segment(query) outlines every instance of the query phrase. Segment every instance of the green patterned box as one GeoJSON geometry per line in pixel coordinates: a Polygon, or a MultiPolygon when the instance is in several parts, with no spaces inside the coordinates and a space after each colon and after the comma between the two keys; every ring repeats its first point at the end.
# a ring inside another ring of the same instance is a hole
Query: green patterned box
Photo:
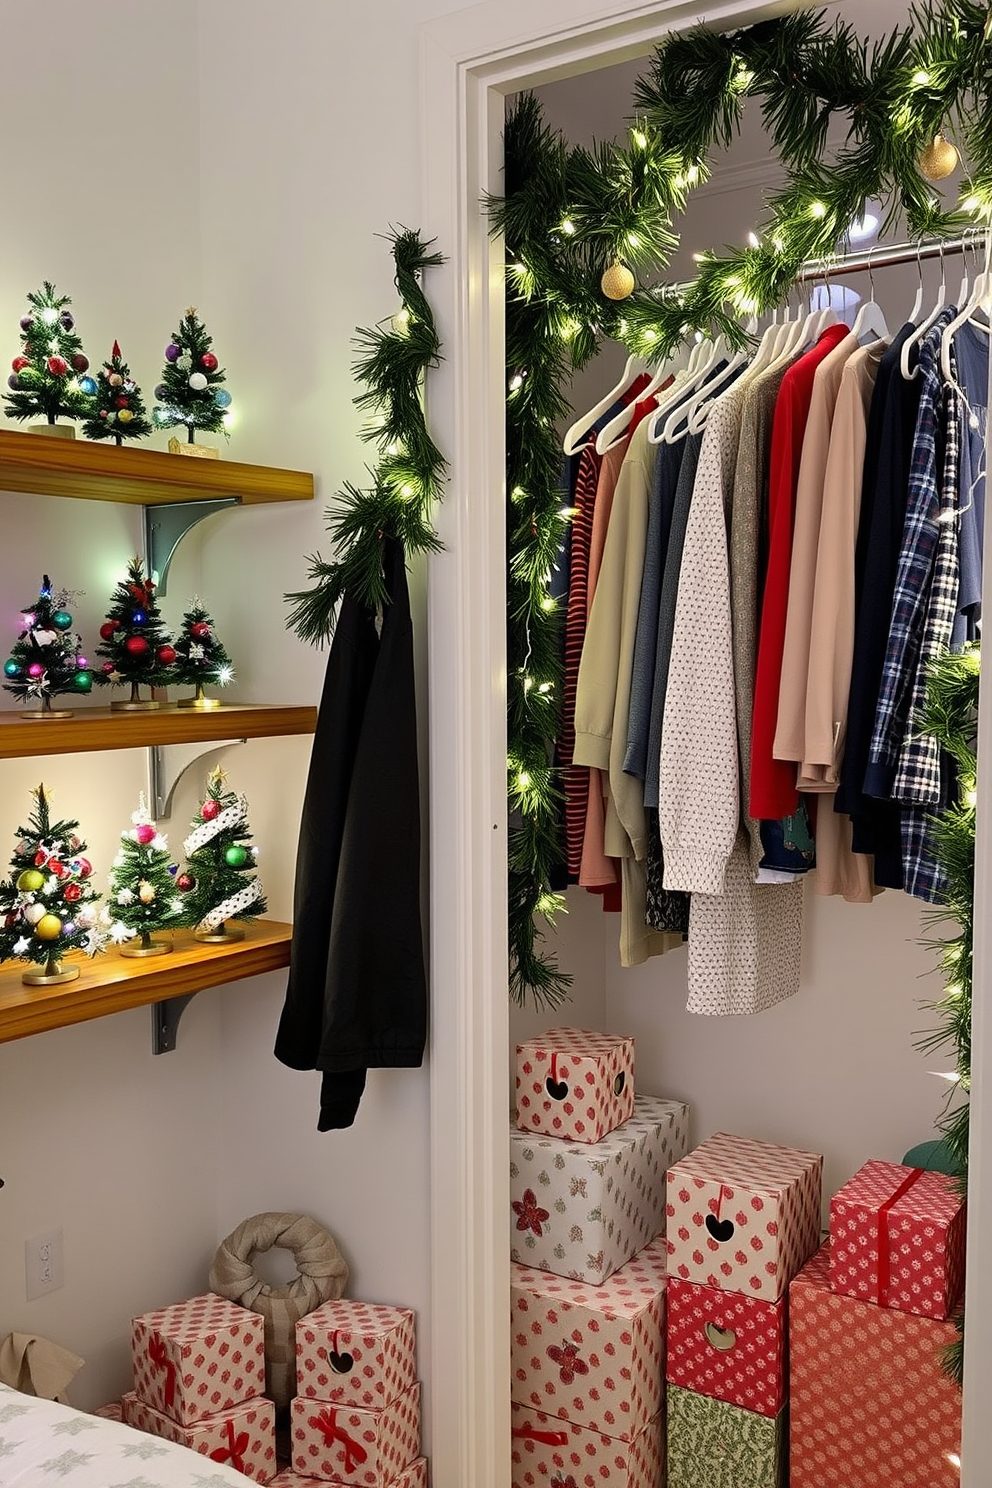
{"type": "Polygon", "coordinates": [[[781,1488],[785,1481],[785,1455],[787,1439],[787,1407],[772,1418],[668,1384],[667,1488],[781,1488]]]}

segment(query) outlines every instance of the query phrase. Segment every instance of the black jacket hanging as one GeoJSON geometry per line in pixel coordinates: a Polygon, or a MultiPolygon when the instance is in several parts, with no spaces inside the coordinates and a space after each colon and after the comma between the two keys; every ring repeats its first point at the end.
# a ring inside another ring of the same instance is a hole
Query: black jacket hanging
{"type": "Polygon", "coordinates": [[[420,820],[412,630],[403,547],[398,540],[386,538],[382,557],[390,600],[377,630],[376,613],[347,592],[343,599],[328,660],[303,807],[294,892],[294,922],[289,981],[275,1046],[276,1058],[293,1068],[323,1070],[318,1130],[350,1126],[355,1119],[368,1067],[420,1066],[425,1045],[427,996],[420,911],[420,820]]]}

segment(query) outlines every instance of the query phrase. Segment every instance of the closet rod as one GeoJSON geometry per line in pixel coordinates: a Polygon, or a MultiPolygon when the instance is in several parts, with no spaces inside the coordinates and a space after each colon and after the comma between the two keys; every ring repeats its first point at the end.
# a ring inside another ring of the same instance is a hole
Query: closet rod
{"type": "Polygon", "coordinates": [[[917,243],[910,242],[893,245],[887,248],[863,248],[839,256],[806,261],[793,282],[805,282],[899,264],[920,262],[941,256],[960,253],[981,243],[986,236],[985,229],[977,228],[972,232],[948,240],[932,239],[917,243]]]}

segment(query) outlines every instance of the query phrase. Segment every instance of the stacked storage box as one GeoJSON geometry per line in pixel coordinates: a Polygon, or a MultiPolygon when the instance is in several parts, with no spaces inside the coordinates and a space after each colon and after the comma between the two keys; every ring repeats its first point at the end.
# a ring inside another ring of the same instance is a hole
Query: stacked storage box
{"type": "Polygon", "coordinates": [[[121,1400],[122,1419],[133,1427],[187,1446],[217,1462],[226,1463],[257,1483],[268,1483],[276,1472],[274,1404],[262,1396],[265,1384],[264,1330],[261,1316],[210,1293],[132,1319],[132,1352],[135,1388],[121,1400]]]}
{"type": "Polygon", "coordinates": [[[819,1155],[718,1133],[669,1170],[667,1178],[667,1256],[668,1488],[779,1488],[784,1481],[787,1431],[786,1301],[788,1285],[819,1244],[822,1160],[819,1155]]]}
{"type": "Polygon", "coordinates": [[[790,1286],[791,1427],[790,1462],[792,1488],[819,1488],[824,1482],[843,1481],[846,1488],[873,1488],[884,1481],[902,1488],[956,1488],[960,1478],[961,1395],[941,1369],[941,1351],[957,1336],[951,1317],[963,1291],[965,1210],[950,1180],[939,1174],[877,1161],[867,1163],[833,1198],[830,1209],[830,1238],[790,1286]]]}
{"type": "Polygon", "coordinates": [[[559,1482],[582,1488],[658,1488],[664,1477],[665,1171],[687,1148],[687,1107],[682,1103],[635,1095],[633,1040],[579,1030],[555,1029],[517,1050],[517,1129],[511,1129],[512,1485],[516,1488],[559,1482]]]}

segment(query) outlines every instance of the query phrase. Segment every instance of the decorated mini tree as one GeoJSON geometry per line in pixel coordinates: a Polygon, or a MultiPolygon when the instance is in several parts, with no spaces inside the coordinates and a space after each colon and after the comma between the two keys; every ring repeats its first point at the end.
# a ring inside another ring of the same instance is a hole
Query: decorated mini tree
{"type": "Polygon", "coordinates": [[[12,876],[0,884],[0,959],[15,958],[34,963],[40,969],[23,973],[22,980],[28,984],[48,985],[71,981],[79,976],[79,966],[64,968],[61,960],[69,951],[80,950],[92,955],[104,949],[106,937],[98,926],[97,895],[92,880],[92,863],[83,855],[86,845],[77,834],[77,820],[50,821],[50,796],[41,784],[33,792],[35,803],[28,826],[18,829],[18,840],[10,863],[12,876]]]}
{"type": "Polygon", "coordinates": [[[110,941],[121,946],[121,955],[142,957],[168,953],[173,949],[172,942],[152,939],[154,932],[180,927],[184,922],[185,906],[174,881],[179,868],[171,860],[166,841],[150,816],[142,792],[138,808],[131,816],[132,826],[121,833],[121,846],[110,871],[108,901],[102,913],[110,941]],[[137,945],[123,944],[138,936],[137,945]]]}
{"type": "Polygon", "coordinates": [[[84,436],[92,440],[113,438],[119,447],[125,439],[136,439],[146,437],[152,432],[152,426],[147,416],[140,388],[131,376],[129,366],[125,363],[118,343],[115,339],[110,359],[104,362],[94,378],[85,379],[92,384],[94,395],[91,399],[89,412],[83,427],[84,436]]]}
{"type": "Polygon", "coordinates": [[[155,600],[155,584],[144,575],[142,559],[136,557],[129,561],[127,578],[117,584],[105,622],[100,627],[101,644],[96,653],[104,659],[103,671],[97,674],[97,681],[111,685],[131,684],[130,699],[111,704],[119,708],[156,708],[159,702],[140,698],[139,687],[142,683],[150,687],[166,685],[172,678],[176,653],[155,600]]]}
{"type": "Polygon", "coordinates": [[[174,672],[175,679],[179,684],[193,685],[196,689],[194,697],[179,699],[179,706],[206,709],[220,707],[220,700],[204,696],[204,685],[225,686],[233,679],[233,668],[229,655],[216,635],[213,618],[195,596],[183,617],[182,623],[174,644],[177,655],[174,672]]]}
{"type": "Polygon", "coordinates": [[[30,309],[20,321],[22,344],[20,353],[14,358],[8,382],[9,393],[4,396],[7,417],[20,421],[42,417],[51,427],[60,417],[71,419],[85,416],[90,406],[90,396],[80,381],[90,365],[75,331],[69,296],[57,295],[53,285],[46,280],[41,291],[27,294],[30,309]]]}
{"type": "Polygon", "coordinates": [[[218,767],[208,775],[206,794],[184,845],[188,868],[177,879],[177,886],[186,896],[186,923],[196,924],[197,939],[219,944],[242,938],[244,933],[227,925],[229,920],[250,920],[264,913],[267,906],[261,884],[254,873],[257,850],[251,844],[246,800],[225,789],[226,774],[218,767]]]}
{"type": "Polygon", "coordinates": [[[155,390],[156,404],[153,408],[153,420],[158,427],[165,428],[181,425],[186,427],[189,443],[193,444],[196,431],[227,434],[224,415],[232,402],[230,393],[223,387],[225,373],[211,349],[212,339],[197,316],[195,307],[189,307],[166,349],[162,380],[155,390]]]}
{"type": "Polygon", "coordinates": [[[4,688],[24,702],[36,701],[40,706],[26,710],[24,716],[32,718],[63,718],[72,716],[72,709],[52,709],[51,698],[67,693],[84,694],[91,692],[93,676],[82,650],[81,637],[73,630],[73,617],[67,607],[73,595],[66,589],[53,590],[50,578],[45,573],[37,600],[21,614],[23,626],[4,665],[4,688]]]}

